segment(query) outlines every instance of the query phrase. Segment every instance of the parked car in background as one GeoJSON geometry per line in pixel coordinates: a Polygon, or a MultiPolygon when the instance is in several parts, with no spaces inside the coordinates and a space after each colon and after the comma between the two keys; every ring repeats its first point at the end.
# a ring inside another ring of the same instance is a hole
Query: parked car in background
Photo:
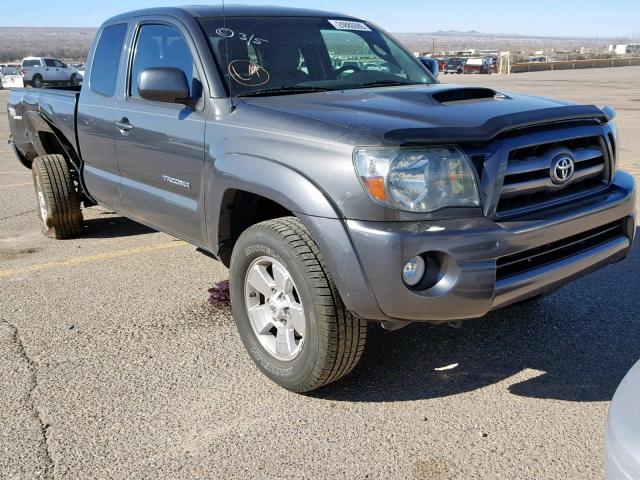
{"type": "Polygon", "coordinates": [[[628,373],[622,381],[614,395],[610,407],[605,430],[605,474],[606,480],[640,480],[640,360],[628,373]]]}
{"type": "Polygon", "coordinates": [[[439,64],[437,60],[429,57],[419,57],[420,62],[437,78],[439,74],[439,64]]]}
{"type": "Polygon", "coordinates": [[[21,88],[24,86],[23,82],[23,78],[19,66],[2,66],[0,69],[0,80],[2,89],[15,88],[21,88]]]}
{"type": "Polygon", "coordinates": [[[444,69],[446,65],[448,60],[449,59],[443,58],[439,58],[441,59],[436,59],[438,63],[438,65],[439,71],[445,70],[444,69]]]}
{"type": "Polygon", "coordinates": [[[465,63],[464,59],[457,58],[453,58],[448,60],[444,68],[443,73],[446,74],[462,74],[464,70],[465,63]]]}
{"type": "Polygon", "coordinates": [[[479,58],[470,58],[465,62],[463,70],[465,74],[477,73],[480,74],[491,74],[491,67],[489,59],[479,58]]]}
{"type": "Polygon", "coordinates": [[[65,84],[80,85],[82,78],[77,68],[69,66],[60,60],[52,58],[40,57],[28,57],[23,59],[21,64],[23,79],[25,86],[32,86],[35,88],[40,88],[47,84],[65,84]]]}
{"type": "Polygon", "coordinates": [[[365,64],[361,61],[355,60],[347,60],[342,63],[342,64],[341,68],[345,70],[350,72],[353,71],[359,71],[366,70],[365,64]]]}

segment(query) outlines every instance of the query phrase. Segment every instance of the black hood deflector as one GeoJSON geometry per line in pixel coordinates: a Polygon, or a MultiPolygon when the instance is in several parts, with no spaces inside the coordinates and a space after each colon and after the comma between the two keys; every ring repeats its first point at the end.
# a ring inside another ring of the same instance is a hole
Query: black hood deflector
{"type": "Polygon", "coordinates": [[[388,131],[385,135],[386,141],[403,145],[408,144],[442,143],[483,142],[489,141],[501,134],[508,131],[533,127],[538,125],[577,120],[596,120],[606,123],[614,118],[610,114],[593,105],[574,105],[548,108],[509,114],[491,118],[481,125],[470,127],[446,127],[402,129],[388,131]]]}

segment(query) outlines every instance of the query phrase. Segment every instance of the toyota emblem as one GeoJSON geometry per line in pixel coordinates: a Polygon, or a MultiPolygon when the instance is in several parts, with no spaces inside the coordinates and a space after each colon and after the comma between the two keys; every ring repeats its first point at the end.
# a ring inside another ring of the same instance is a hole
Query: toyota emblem
{"type": "Polygon", "coordinates": [[[560,154],[553,161],[550,170],[550,174],[552,182],[557,185],[563,185],[569,182],[573,177],[575,169],[575,162],[573,158],[566,154],[560,154]]]}

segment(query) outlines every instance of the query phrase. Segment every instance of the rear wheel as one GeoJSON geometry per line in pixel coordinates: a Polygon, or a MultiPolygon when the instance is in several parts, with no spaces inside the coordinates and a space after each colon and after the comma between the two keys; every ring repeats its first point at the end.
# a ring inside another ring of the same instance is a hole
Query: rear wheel
{"type": "Polygon", "coordinates": [[[35,74],[33,78],[31,84],[33,88],[42,88],[44,84],[42,76],[38,74],[35,74]]]}
{"type": "Polygon", "coordinates": [[[78,86],[80,83],[80,75],[76,73],[75,73],[71,75],[70,82],[73,86],[78,86]]]}
{"type": "Polygon", "coordinates": [[[264,222],[253,226],[241,235],[233,250],[230,269],[230,283],[232,308],[239,334],[252,359],[262,372],[279,385],[294,392],[308,392],[340,379],[352,371],[363,353],[366,338],[367,322],[351,314],[342,303],[319,249],[301,222],[293,216],[264,222]]]}
{"type": "Polygon", "coordinates": [[[42,230],[45,235],[58,239],[63,239],[75,237],[81,234],[83,230],[83,218],[80,203],[80,197],[77,191],[66,159],[61,155],[44,155],[36,158],[33,163],[32,174],[36,192],[37,210],[42,223],[42,230]]]}

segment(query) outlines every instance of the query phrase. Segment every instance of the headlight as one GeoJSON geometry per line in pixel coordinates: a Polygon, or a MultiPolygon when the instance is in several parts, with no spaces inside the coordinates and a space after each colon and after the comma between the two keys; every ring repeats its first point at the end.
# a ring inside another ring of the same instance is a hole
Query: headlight
{"type": "Polygon", "coordinates": [[[464,153],[454,146],[441,146],[422,148],[400,148],[364,147],[356,149],[354,156],[355,170],[364,188],[375,202],[394,208],[414,212],[431,212],[446,207],[474,207],[480,205],[478,186],[473,167],[464,153]]]}

